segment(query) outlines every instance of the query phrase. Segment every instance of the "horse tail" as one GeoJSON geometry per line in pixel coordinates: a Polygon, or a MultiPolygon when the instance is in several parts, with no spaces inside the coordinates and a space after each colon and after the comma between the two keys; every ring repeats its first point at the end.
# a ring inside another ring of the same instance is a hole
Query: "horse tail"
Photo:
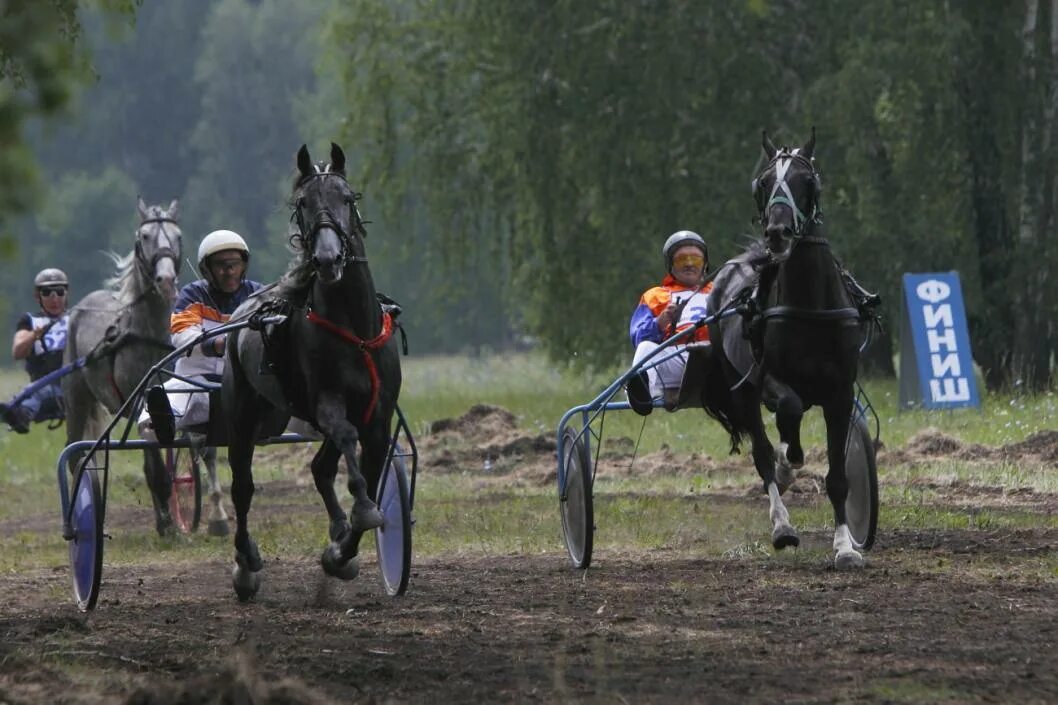
{"type": "Polygon", "coordinates": [[[738,454],[747,431],[739,421],[740,417],[729,383],[724,373],[720,359],[721,355],[714,354],[706,368],[706,372],[702,387],[701,400],[703,408],[707,415],[718,421],[730,436],[730,454],[738,454]]]}

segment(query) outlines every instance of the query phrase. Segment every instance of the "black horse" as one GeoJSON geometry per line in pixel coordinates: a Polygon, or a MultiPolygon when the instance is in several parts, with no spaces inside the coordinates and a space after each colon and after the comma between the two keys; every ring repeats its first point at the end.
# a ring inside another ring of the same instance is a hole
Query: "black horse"
{"type": "Polygon", "coordinates": [[[800,544],[781,496],[804,461],[799,429],[804,411],[814,405],[822,407],[826,424],[829,468],[825,486],[834,511],[836,567],[861,567],[864,561],[847,528],[845,503],[848,491],[845,473],[846,450],[862,332],[860,315],[846,287],[845,273],[837,262],[824,233],[820,205],[820,180],[814,164],[815,131],[800,149],[777,149],[764,133],[762,143],[768,162],[754,182],[754,195],[763,228],[763,241],[729,264],[716,278],[708,306],[715,311],[751,290],[743,318],[726,318],[711,326],[715,363],[721,366],[726,384],[712,384],[703,392],[706,410],[721,421],[731,435],[734,450],[746,434],[751,440],[754,463],[769,497],[773,547],[777,549],[800,544]],[[761,402],[777,415],[780,443],[778,457],[764,430],[761,402]]]}
{"type": "Polygon", "coordinates": [[[248,303],[262,310],[278,307],[289,313],[287,322],[277,330],[241,330],[228,341],[221,402],[228,420],[229,459],[233,474],[232,497],[236,515],[234,587],[241,601],[256,595],[262,561],[246,525],[254,489],[251,466],[254,444],[270,417],[291,415],[309,422],[326,437],[312,462],[313,478],[330,517],[330,542],[320,559],[326,574],[348,580],[359,574],[358,549],[363,532],[382,526],[383,517],[373,499],[388,450],[390,424],[401,386],[401,368],[390,316],[381,309],[370,272],[363,239],[367,232],[354,202],[359,197],[346,182],[344,152],[332,143],[330,163],[313,163],[304,144],[299,151],[292,200],[292,222],[298,227],[291,240],[301,246],[298,260],[271,295],[271,302],[248,303]],[[339,456],[344,456],[348,467],[348,487],[355,500],[347,520],[333,488],[339,456]],[[358,440],[363,453],[357,462],[358,440]]]}

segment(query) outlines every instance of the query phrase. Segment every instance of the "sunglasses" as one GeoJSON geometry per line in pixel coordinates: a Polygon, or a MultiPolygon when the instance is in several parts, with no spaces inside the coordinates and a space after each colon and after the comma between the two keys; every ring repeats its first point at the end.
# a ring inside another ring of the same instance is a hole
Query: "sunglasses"
{"type": "Polygon", "coordinates": [[[50,297],[52,296],[65,297],[67,292],[66,288],[62,287],[40,287],[39,292],[42,297],[50,297]]]}
{"type": "Polygon", "coordinates": [[[704,267],[705,260],[702,255],[694,254],[686,254],[675,257],[673,261],[674,267],[681,268],[691,266],[699,268],[704,267]]]}
{"type": "Polygon", "coordinates": [[[239,259],[219,261],[214,261],[209,263],[209,267],[215,271],[223,273],[234,272],[244,268],[246,263],[240,258],[239,259]]]}

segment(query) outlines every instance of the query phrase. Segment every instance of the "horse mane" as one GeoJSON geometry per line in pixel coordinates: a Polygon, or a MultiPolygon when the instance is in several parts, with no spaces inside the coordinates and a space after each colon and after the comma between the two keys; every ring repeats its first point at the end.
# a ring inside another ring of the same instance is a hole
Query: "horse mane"
{"type": "MultiPolygon", "coordinates": [[[[115,264],[115,274],[104,281],[104,288],[114,293],[116,299],[123,305],[131,304],[140,293],[137,289],[136,266],[136,252],[135,248],[124,257],[112,251],[103,251],[115,264]]],[[[168,214],[161,206],[153,205],[147,208],[147,218],[159,218],[164,217],[168,214]]]]}
{"type": "Polygon", "coordinates": [[[111,251],[107,251],[103,253],[115,263],[115,274],[104,281],[104,288],[112,292],[120,304],[127,305],[132,303],[138,294],[136,290],[136,261],[135,250],[123,256],[111,251]]]}

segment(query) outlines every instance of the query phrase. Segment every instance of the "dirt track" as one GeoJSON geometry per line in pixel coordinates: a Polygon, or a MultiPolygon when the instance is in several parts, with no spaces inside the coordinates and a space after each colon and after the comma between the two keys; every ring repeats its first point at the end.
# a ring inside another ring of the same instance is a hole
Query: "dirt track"
{"type": "MultiPolygon", "coordinates": [[[[366,556],[361,579],[350,584],[324,578],[314,560],[267,560],[261,593],[254,604],[240,605],[232,597],[226,560],[145,567],[108,566],[98,611],[83,617],[70,603],[66,569],[0,576],[0,703],[103,702],[161,703],[472,702],[784,702],[788,703],[989,702],[1046,703],[1058,702],[1058,578],[1054,570],[1057,529],[915,531],[884,528],[866,570],[839,573],[811,552],[712,558],[662,551],[633,555],[601,550],[587,574],[570,570],[563,553],[487,557],[452,554],[417,561],[408,596],[396,600],[382,596],[372,556],[366,556]]],[[[1056,512],[1055,497],[987,490],[938,484],[944,503],[1006,506],[1045,517],[1056,512]]],[[[760,505],[760,497],[726,495],[722,501],[760,505]]],[[[830,536],[806,531],[806,543],[826,546],[830,536]]],[[[906,453],[924,452],[910,443],[906,453]]]]}

